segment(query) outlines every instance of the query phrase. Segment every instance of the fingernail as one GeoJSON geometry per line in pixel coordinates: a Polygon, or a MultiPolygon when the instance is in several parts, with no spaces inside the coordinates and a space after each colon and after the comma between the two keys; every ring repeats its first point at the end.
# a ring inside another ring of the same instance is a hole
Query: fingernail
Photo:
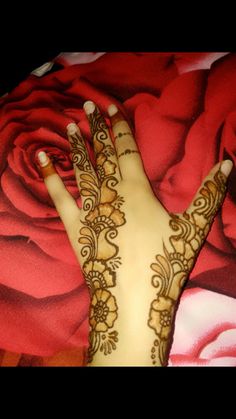
{"type": "Polygon", "coordinates": [[[111,104],[108,108],[107,111],[109,115],[112,127],[117,123],[125,120],[125,118],[124,117],[115,104],[111,104]]]}
{"type": "Polygon", "coordinates": [[[117,113],[118,111],[118,109],[115,104],[111,104],[108,108],[108,115],[111,117],[117,113]]]}
{"type": "Polygon", "coordinates": [[[50,161],[49,157],[47,155],[44,151],[40,151],[38,154],[38,159],[41,167],[45,167],[50,161]]]}
{"type": "Polygon", "coordinates": [[[95,104],[91,101],[86,101],[83,106],[84,110],[87,115],[89,115],[94,112],[95,108],[95,104]]]}
{"type": "Polygon", "coordinates": [[[233,167],[233,162],[230,160],[224,160],[222,164],[220,169],[223,174],[227,177],[228,177],[233,167]]]}
{"type": "Polygon", "coordinates": [[[80,132],[80,130],[78,126],[74,123],[71,123],[67,125],[67,133],[68,135],[72,135],[76,133],[77,132],[81,133],[80,132]]]}

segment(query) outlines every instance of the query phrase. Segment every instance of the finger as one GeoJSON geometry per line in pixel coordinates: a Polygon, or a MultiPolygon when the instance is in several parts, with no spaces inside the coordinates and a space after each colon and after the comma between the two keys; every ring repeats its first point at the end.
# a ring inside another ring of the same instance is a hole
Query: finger
{"type": "Polygon", "coordinates": [[[95,203],[98,198],[99,192],[99,181],[89,157],[87,149],[79,128],[75,123],[72,123],[67,126],[67,133],[70,144],[73,165],[75,173],[76,180],[78,187],[82,200],[82,205],[85,210],[95,203]]]}
{"type": "Polygon", "coordinates": [[[74,199],[67,190],[59,175],[57,173],[54,167],[52,162],[49,157],[44,151],[40,151],[38,154],[39,167],[47,189],[50,196],[64,225],[68,235],[70,238],[74,229],[75,223],[79,221],[80,210],[77,205],[74,199]]]}
{"type": "Polygon", "coordinates": [[[106,176],[114,176],[120,181],[121,177],[115,148],[113,143],[105,120],[97,106],[91,101],[87,101],[84,105],[84,109],[88,119],[92,136],[93,138],[94,150],[96,158],[96,163],[97,175],[102,182],[106,176]]]}
{"type": "Polygon", "coordinates": [[[213,168],[204,180],[201,186],[197,192],[192,202],[183,216],[185,219],[195,226],[195,231],[199,238],[199,239],[205,240],[215,216],[222,204],[227,190],[226,183],[227,185],[227,179],[233,167],[233,164],[229,159],[218,163],[213,168]]]}
{"type": "Polygon", "coordinates": [[[146,176],[143,165],[141,157],[136,143],[130,127],[124,117],[118,109],[113,103],[108,109],[108,113],[110,117],[112,128],[113,133],[115,141],[115,146],[118,158],[121,175],[123,179],[127,179],[138,178],[146,180],[146,176]]]}

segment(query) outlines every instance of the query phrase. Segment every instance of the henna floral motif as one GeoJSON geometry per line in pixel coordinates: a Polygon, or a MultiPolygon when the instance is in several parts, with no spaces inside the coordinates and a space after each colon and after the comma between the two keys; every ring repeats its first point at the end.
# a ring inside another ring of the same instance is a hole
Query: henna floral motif
{"type": "Polygon", "coordinates": [[[226,177],[219,169],[214,176],[214,181],[210,180],[206,181],[200,190],[198,196],[193,203],[191,212],[187,211],[180,215],[170,214],[171,218],[169,224],[174,233],[169,239],[170,250],[167,249],[167,245],[163,242],[163,255],[157,255],[155,262],[151,264],[151,268],[155,273],[152,277],[152,284],[156,290],[156,298],[151,304],[149,313],[148,326],[155,331],[156,338],[151,349],[151,357],[153,365],[165,365],[166,361],[166,353],[168,345],[168,340],[174,315],[174,307],[184,284],[208,233],[216,212],[224,198],[226,189],[226,177]]]}
{"type": "Polygon", "coordinates": [[[110,269],[107,265],[107,264],[102,261],[96,260],[89,260],[91,261],[85,263],[83,266],[83,270],[85,278],[85,279],[90,289],[93,293],[95,289],[100,288],[104,288],[111,287],[115,285],[115,272],[110,269]]]}
{"type": "Polygon", "coordinates": [[[99,180],[100,178],[101,183],[107,176],[115,174],[115,170],[116,166],[114,163],[109,160],[108,160],[106,155],[102,153],[100,153],[97,158],[97,173],[99,180]]]}
{"type": "Polygon", "coordinates": [[[119,226],[123,224],[124,224],[125,220],[124,217],[124,213],[117,209],[115,209],[113,205],[109,204],[100,204],[92,211],[86,216],[86,219],[90,226],[94,228],[95,232],[98,228],[100,225],[99,232],[101,228],[102,228],[119,226]]]}
{"type": "Polygon", "coordinates": [[[77,133],[72,136],[71,146],[72,150],[72,161],[82,172],[79,183],[81,196],[85,197],[83,208],[85,215],[80,232],[79,242],[82,246],[81,254],[85,259],[83,266],[83,273],[91,295],[91,305],[89,322],[90,326],[90,345],[88,353],[88,364],[92,361],[94,354],[99,350],[106,355],[110,354],[116,347],[118,340],[118,332],[113,328],[118,315],[118,309],[115,297],[111,293],[110,289],[116,285],[116,270],[121,263],[118,253],[118,248],[113,241],[118,233],[117,229],[126,222],[125,214],[119,209],[125,200],[118,195],[115,188],[118,182],[116,175],[116,164],[108,158],[115,153],[108,141],[108,129],[102,116],[96,107],[94,112],[88,117],[93,138],[97,169],[97,176],[94,175],[94,171],[89,159],[82,139],[77,133]]]}
{"type": "Polygon", "coordinates": [[[113,325],[118,316],[117,312],[118,306],[117,308],[115,297],[108,290],[101,288],[95,291],[92,298],[91,305],[90,324],[93,331],[100,332],[106,332],[109,328],[113,327],[113,325]]]}
{"type": "Polygon", "coordinates": [[[167,340],[169,333],[169,328],[172,322],[174,313],[174,307],[175,301],[168,297],[160,297],[153,301],[151,306],[150,313],[149,326],[154,329],[157,336],[161,339],[167,340]]]}

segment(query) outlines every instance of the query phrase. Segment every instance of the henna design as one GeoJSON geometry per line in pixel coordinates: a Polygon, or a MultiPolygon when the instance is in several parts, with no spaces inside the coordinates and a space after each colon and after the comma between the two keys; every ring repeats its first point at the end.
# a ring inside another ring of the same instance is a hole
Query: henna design
{"type": "Polygon", "coordinates": [[[87,197],[84,202],[84,210],[88,211],[94,208],[100,201],[100,196],[101,194],[100,189],[100,185],[98,182],[96,177],[88,155],[86,147],[82,138],[77,131],[76,133],[70,135],[70,143],[72,159],[73,164],[76,165],[79,170],[83,172],[81,175],[80,186],[80,192],[81,196],[87,197]]]}
{"type": "Polygon", "coordinates": [[[118,157],[122,157],[121,156],[133,153],[138,153],[139,155],[139,151],[137,150],[132,150],[126,149],[125,151],[121,153],[118,157]]]}
{"type": "Polygon", "coordinates": [[[224,198],[226,189],[226,177],[219,169],[214,176],[214,181],[210,180],[206,181],[200,190],[198,196],[193,203],[193,209],[190,213],[186,211],[180,216],[178,215],[170,214],[171,218],[169,224],[174,234],[169,237],[170,251],[163,242],[163,255],[157,254],[155,263],[151,263],[151,268],[155,273],[152,277],[151,281],[156,290],[156,297],[152,302],[150,308],[148,322],[148,326],[154,330],[156,335],[151,352],[151,357],[153,365],[166,365],[166,355],[169,343],[168,340],[175,313],[176,302],[180,294],[182,288],[210,229],[211,224],[218,209],[224,198]]]}
{"type": "Polygon", "coordinates": [[[121,132],[117,134],[114,138],[116,140],[118,138],[120,138],[124,136],[128,135],[132,136],[132,134],[129,130],[129,132],[121,132]]]}
{"type": "Polygon", "coordinates": [[[88,115],[88,119],[90,124],[91,133],[93,137],[94,149],[96,155],[105,149],[110,151],[111,150],[111,146],[104,146],[104,142],[108,137],[107,131],[107,127],[105,121],[103,117],[99,111],[96,107],[94,111],[92,114],[88,115]]]}
{"type": "Polygon", "coordinates": [[[118,181],[115,175],[117,165],[108,158],[115,153],[113,149],[107,142],[108,134],[106,124],[97,107],[94,112],[88,116],[93,137],[97,168],[97,177],[95,176],[82,138],[77,134],[72,137],[72,161],[83,172],[80,177],[80,191],[82,196],[86,197],[83,206],[86,214],[82,222],[83,226],[80,230],[79,242],[82,246],[81,254],[85,259],[82,270],[91,295],[91,302],[89,323],[90,327],[88,358],[88,364],[92,361],[94,354],[99,350],[108,356],[115,348],[118,341],[118,333],[114,328],[115,322],[118,317],[118,309],[116,300],[110,289],[116,285],[116,269],[121,265],[121,259],[118,255],[119,247],[113,242],[118,233],[118,228],[126,222],[125,215],[120,209],[124,199],[117,194],[116,187],[118,181]]]}

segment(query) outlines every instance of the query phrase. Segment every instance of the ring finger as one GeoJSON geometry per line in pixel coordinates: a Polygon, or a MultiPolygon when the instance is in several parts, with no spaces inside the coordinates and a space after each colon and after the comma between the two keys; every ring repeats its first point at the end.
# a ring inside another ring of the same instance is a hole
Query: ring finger
{"type": "Polygon", "coordinates": [[[108,109],[108,113],[110,117],[114,137],[115,141],[115,146],[118,158],[119,165],[122,179],[134,179],[146,180],[146,176],[143,165],[139,150],[129,125],[121,113],[116,106],[112,104],[108,109]]]}

